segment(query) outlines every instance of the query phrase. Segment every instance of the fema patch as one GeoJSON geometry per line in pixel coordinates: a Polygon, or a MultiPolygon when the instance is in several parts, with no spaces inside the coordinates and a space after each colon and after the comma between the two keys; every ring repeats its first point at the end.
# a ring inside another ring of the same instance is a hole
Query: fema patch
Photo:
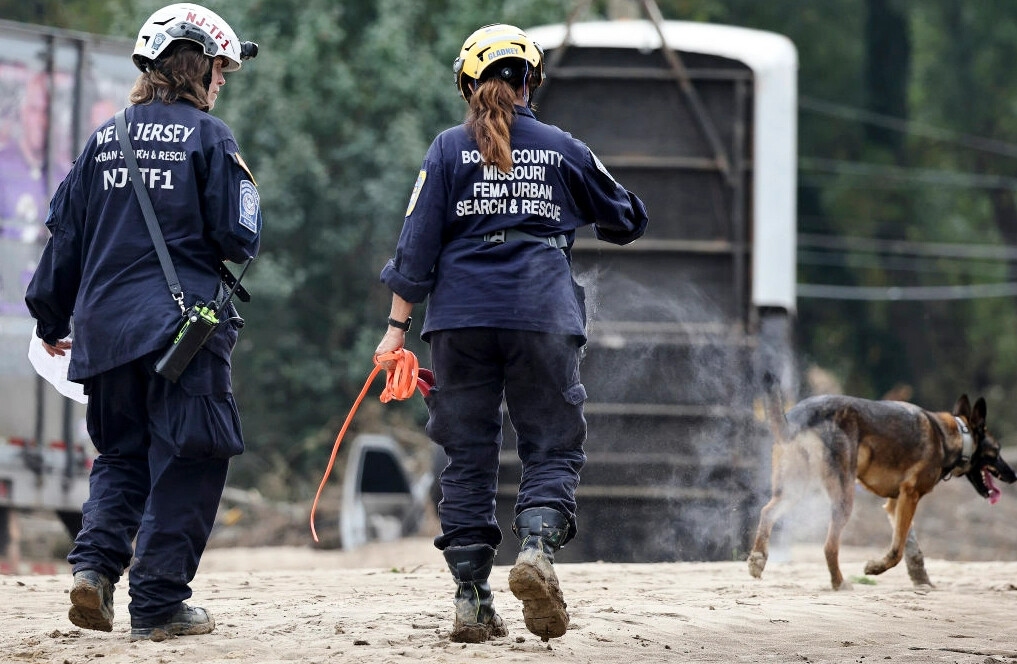
{"type": "Polygon", "coordinates": [[[247,180],[241,180],[239,204],[240,204],[240,216],[239,221],[240,225],[256,234],[258,233],[258,218],[260,207],[260,199],[256,188],[253,183],[247,180]]]}
{"type": "Polygon", "coordinates": [[[421,190],[424,184],[427,175],[426,170],[421,170],[414,186],[406,212],[404,216],[409,216],[414,208],[421,190]]]}

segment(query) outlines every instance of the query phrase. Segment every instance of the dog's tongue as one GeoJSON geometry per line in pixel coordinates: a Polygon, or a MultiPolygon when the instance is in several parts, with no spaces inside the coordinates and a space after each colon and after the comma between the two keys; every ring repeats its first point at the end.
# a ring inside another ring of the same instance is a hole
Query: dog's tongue
{"type": "Polygon", "coordinates": [[[991,505],[997,504],[1001,496],[1001,492],[995,485],[989,472],[983,470],[982,473],[984,481],[989,493],[988,499],[991,505]]]}

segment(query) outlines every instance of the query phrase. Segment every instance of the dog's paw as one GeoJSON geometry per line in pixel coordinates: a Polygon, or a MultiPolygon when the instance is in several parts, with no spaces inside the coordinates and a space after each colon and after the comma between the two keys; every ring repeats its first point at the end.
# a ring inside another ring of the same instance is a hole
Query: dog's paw
{"type": "Polygon", "coordinates": [[[833,590],[838,591],[849,591],[853,590],[853,586],[849,580],[842,579],[839,584],[836,583],[832,583],[833,590]]]}
{"type": "Polygon", "coordinates": [[[747,561],[750,575],[755,578],[761,578],[763,572],[767,561],[767,556],[761,552],[752,552],[747,561]]]}

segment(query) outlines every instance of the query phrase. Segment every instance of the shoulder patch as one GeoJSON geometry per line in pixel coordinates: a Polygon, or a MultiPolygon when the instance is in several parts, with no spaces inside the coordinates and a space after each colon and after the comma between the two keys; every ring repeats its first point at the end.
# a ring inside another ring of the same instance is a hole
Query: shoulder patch
{"type": "Polygon", "coordinates": [[[234,152],[236,153],[231,153],[231,156],[237,165],[241,167],[247,174],[250,178],[251,182],[253,182],[256,187],[257,183],[251,171],[239,152],[234,152]]]}
{"type": "Polygon", "coordinates": [[[617,182],[592,150],[589,151],[593,159],[595,166],[604,174],[613,181],[617,182]]]}
{"type": "Polygon", "coordinates": [[[414,208],[421,190],[424,184],[427,175],[426,170],[420,170],[411,195],[407,209],[404,216],[409,216],[412,212],[414,208]]]}
{"type": "Polygon", "coordinates": [[[240,188],[239,200],[240,216],[239,221],[240,225],[249,230],[254,234],[258,234],[258,217],[260,209],[260,198],[256,188],[252,182],[247,180],[242,180],[240,188]]]}

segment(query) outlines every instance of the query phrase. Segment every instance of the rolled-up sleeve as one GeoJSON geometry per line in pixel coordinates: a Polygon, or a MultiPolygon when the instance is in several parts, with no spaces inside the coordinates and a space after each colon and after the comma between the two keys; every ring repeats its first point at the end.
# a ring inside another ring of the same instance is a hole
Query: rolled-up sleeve
{"type": "Polygon", "coordinates": [[[581,178],[583,196],[577,198],[577,202],[593,220],[596,235],[599,239],[619,245],[627,244],[642,236],[648,222],[648,216],[643,202],[634,194],[618,183],[589,148],[583,145],[586,153],[581,178]]]}
{"type": "Polygon", "coordinates": [[[441,163],[440,148],[436,142],[428,150],[412,192],[394,257],[389,260],[381,271],[380,278],[392,291],[410,303],[421,303],[432,290],[435,282],[435,266],[442,247],[442,235],[448,210],[447,205],[448,196],[445,175],[441,163]]]}
{"type": "Polygon", "coordinates": [[[620,245],[625,245],[637,239],[643,235],[648,221],[648,216],[643,202],[634,194],[626,190],[619,185],[618,189],[628,198],[628,206],[621,206],[622,213],[621,222],[616,224],[608,220],[602,222],[598,220],[594,228],[598,239],[620,245]]]}

